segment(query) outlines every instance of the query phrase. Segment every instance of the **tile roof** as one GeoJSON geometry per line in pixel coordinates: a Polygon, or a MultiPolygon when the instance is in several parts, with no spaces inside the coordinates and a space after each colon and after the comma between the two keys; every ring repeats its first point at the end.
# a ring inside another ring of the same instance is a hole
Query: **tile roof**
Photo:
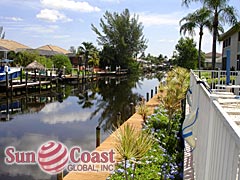
{"type": "Polygon", "coordinates": [[[11,51],[18,51],[18,49],[24,49],[31,48],[27,46],[12,40],[0,39],[0,43],[1,49],[5,49],[11,51]]]}

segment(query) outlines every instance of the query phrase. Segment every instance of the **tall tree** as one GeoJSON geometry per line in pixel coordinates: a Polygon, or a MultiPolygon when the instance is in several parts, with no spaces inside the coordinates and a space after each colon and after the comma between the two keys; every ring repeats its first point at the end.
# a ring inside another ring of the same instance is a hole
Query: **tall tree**
{"type": "Polygon", "coordinates": [[[74,54],[76,54],[76,50],[74,46],[70,46],[69,51],[74,54]]]}
{"type": "Polygon", "coordinates": [[[60,69],[64,70],[65,68],[65,73],[67,74],[71,72],[72,65],[69,58],[65,55],[61,54],[57,54],[51,57],[51,58],[54,64],[54,67],[58,68],[60,71],[60,69]]]}
{"type": "Polygon", "coordinates": [[[212,52],[212,68],[215,69],[216,57],[216,45],[219,33],[218,35],[218,32],[219,24],[223,23],[224,24],[226,23],[230,25],[234,25],[237,24],[237,13],[236,9],[232,6],[228,5],[229,0],[182,0],[183,4],[187,5],[188,6],[191,2],[195,2],[199,1],[203,3],[203,5],[207,7],[208,9],[212,11],[213,15],[213,23],[212,21],[213,27],[213,33],[212,52]]]}
{"type": "Polygon", "coordinates": [[[85,64],[86,67],[89,63],[90,64],[93,66],[98,66],[99,64],[99,53],[97,49],[93,44],[94,43],[88,42],[82,42],[82,45],[78,47],[78,49],[77,54],[79,55],[83,55],[85,64]]]}
{"type": "Polygon", "coordinates": [[[175,60],[174,60],[176,65],[179,66],[189,69],[196,69],[197,65],[198,57],[198,51],[196,47],[196,44],[193,39],[192,39],[188,37],[186,38],[181,38],[178,42],[178,43],[175,48],[176,50],[175,56],[175,60]]]}
{"type": "Polygon", "coordinates": [[[195,28],[199,28],[199,36],[198,55],[198,69],[201,69],[201,46],[203,34],[203,30],[206,26],[211,32],[212,28],[212,22],[211,11],[205,7],[202,8],[192,13],[190,13],[185,17],[180,20],[180,25],[181,25],[180,29],[180,33],[183,33],[184,35],[188,32],[191,36],[195,35],[195,28]]]}
{"type": "Polygon", "coordinates": [[[133,62],[133,58],[135,58],[139,52],[143,52],[146,48],[146,40],[143,34],[143,25],[138,22],[138,17],[135,15],[131,17],[129,10],[125,9],[121,14],[115,13],[117,12],[111,13],[106,11],[104,15],[100,20],[100,27],[103,29],[101,33],[92,23],[92,30],[98,35],[97,40],[99,45],[103,46],[103,50],[102,55],[104,54],[103,61],[109,61],[110,65],[115,66],[119,65],[122,67],[129,68],[129,65],[133,62]]]}

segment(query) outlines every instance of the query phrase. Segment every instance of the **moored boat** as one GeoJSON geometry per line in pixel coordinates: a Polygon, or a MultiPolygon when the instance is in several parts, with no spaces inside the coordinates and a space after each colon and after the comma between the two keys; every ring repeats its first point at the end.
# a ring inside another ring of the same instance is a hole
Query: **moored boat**
{"type": "Polygon", "coordinates": [[[0,69],[0,82],[2,82],[6,81],[7,78],[6,77],[7,73],[8,75],[8,79],[10,80],[16,78],[20,76],[20,72],[21,72],[20,68],[16,67],[1,66],[0,69]]]}

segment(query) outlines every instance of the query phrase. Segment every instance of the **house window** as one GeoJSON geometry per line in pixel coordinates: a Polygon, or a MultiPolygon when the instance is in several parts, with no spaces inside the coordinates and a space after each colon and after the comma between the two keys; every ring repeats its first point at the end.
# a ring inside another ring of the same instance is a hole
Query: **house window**
{"type": "Polygon", "coordinates": [[[222,60],[222,70],[226,70],[226,62],[227,58],[225,57],[223,57],[222,60]]]}
{"type": "Polygon", "coordinates": [[[240,41],[240,32],[239,30],[238,37],[238,41],[240,41]]]}
{"type": "Polygon", "coordinates": [[[237,70],[240,70],[240,55],[237,55],[237,70]]]}
{"type": "Polygon", "coordinates": [[[230,37],[226,39],[225,39],[223,43],[223,48],[227,47],[231,45],[231,37],[230,37]]]}
{"type": "Polygon", "coordinates": [[[225,47],[229,46],[228,45],[228,38],[227,38],[225,43],[225,47]]]}

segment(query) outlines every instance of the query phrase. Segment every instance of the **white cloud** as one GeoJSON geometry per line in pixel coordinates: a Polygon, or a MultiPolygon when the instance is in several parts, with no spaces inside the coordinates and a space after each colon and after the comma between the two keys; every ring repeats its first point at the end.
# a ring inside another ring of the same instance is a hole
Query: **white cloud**
{"type": "Polygon", "coordinates": [[[40,19],[47,21],[54,22],[61,21],[65,22],[69,22],[73,20],[69,18],[68,18],[63,14],[56,10],[44,9],[42,10],[41,10],[39,14],[36,15],[37,18],[40,19]]]}
{"type": "MultiPolygon", "coordinates": [[[[17,151],[33,151],[37,152],[40,146],[48,141],[52,140],[55,141],[59,141],[58,137],[54,135],[46,135],[34,133],[24,133],[24,135],[19,137],[11,137],[9,136],[0,138],[0,144],[4,147],[12,146],[16,148],[17,151]]],[[[51,176],[41,171],[38,165],[13,165],[9,166],[4,163],[0,163],[1,174],[8,174],[12,177],[28,176],[29,179],[39,180],[46,179],[51,179],[51,176]]],[[[93,149],[93,148],[95,144],[95,134],[90,135],[92,136],[86,136],[81,138],[81,141],[74,140],[65,138],[66,139],[61,142],[68,147],[68,149],[79,144],[80,142],[81,148],[83,144],[84,145],[84,149],[88,150],[93,149]]],[[[3,151],[0,152],[0,157],[2,158],[5,156],[3,151]]]]}
{"type": "Polygon", "coordinates": [[[63,124],[73,122],[79,121],[84,122],[88,120],[91,116],[92,112],[84,112],[84,114],[81,112],[74,112],[76,113],[63,114],[63,113],[59,115],[57,115],[53,113],[47,114],[47,115],[45,114],[41,119],[42,122],[49,124],[55,124],[59,123],[63,124]]]}
{"type": "Polygon", "coordinates": [[[0,19],[8,20],[17,22],[18,21],[23,21],[23,19],[19,17],[2,17],[1,15],[0,19]]]}
{"type": "Polygon", "coordinates": [[[41,4],[45,6],[46,7],[56,9],[61,9],[77,11],[84,12],[97,12],[101,10],[97,7],[92,6],[87,2],[79,2],[72,0],[40,0],[41,4]]]}
{"type": "Polygon", "coordinates": [[[82,23],[85,22],[84,19],[80,18],[77,20],[82,23]]]}
{"type": "Polygon", "coordinates": [[[172,39],[160,39],[159,42],[163,42],[166,43],[167,42],[168,43],[172,43],[176,41],[172,39]]]}
{"type": "Polygon", "coordinates": [[[11,21],[15,21],[15,22],[19,21],[23,21],[23,19],[19,17],[5,17],[1,16],[0,19],[11,21]]]}
{"type": "Polygon", "coordinates": [[[116,3],[120,3],[120,0],[100,0],[103,2],[116,3]]]}
{"type": "Polygon", "coordinates": [[[91,116],[92,113],[90,109],[89,111],[84,110],[84,112],[81,111],[69,113],[66,113],[66,107],[71,106],[73,106],[71,102],[66,102],[64,105],[60,103],[56,102],[55,103],[47,104],[41,111],[42,114],[41,121],[48,124],[55,124],[60,123],[64,124],[65,123],[79,121],[84,122],[88,120],[91,116]]]}
{"type": "MultiPolygon", "coordinates": [[[[20,0],[22,1],[18,0],[1,0],[0,2],[0,6],[1,5],[5,6],[8,5],[10,9],[14,7],[18,7],[31,8],[35,9],[38,5],[39,7],[39,1],[37,0],[20,0]]],[[[8,11],[7,8],[6,10],[8,11]]]]}
{"type": "Polygon", "coordinates": [[[28,31],[36,33],[44,34],[49,33],[54,33],[59,27],[55,25],[46,26],[36,25],[30,25],[32,26],[27,26],[23,28],[24,31],[28,31]]]}
{"type": "MultiPolygon", "coordinates": [[[[18,151],[24,150],[31,151],[37,151],[40,145],[50,140],[57,140],[57,136],[50,136],[39,134],[31,133],[27,133],[20,137],[1,137],[0,140],[0,144],[5,146],[3,147],[11,146],[15,147],[18,151]]],[[[46,179],[50,179],[49,175],[40,171],[39,167],[35,165],[28,166],[30,165],[23,166],[15,165],[8,166],[3,163],[0,163],[0,165],[1,173],[6,174],[11,174],[12,177],[17,176],[25,175],[26,176],[34,176],[34,179],[37,180],[46,179]]],[[[0,156],[2,157],[5,155],[1,154],[0,156]]]]}
{"type": "Polygon", "coordinates": [[[154,26],[167,25],[171,25],[178,26],[179,24],[179,17],[181,17],[181,13],[175,12],[177,13],[163,14],[159,14],[143,13],[138,13],[139,17],[139,21],[143,23],[143,25],[148,26],[154,26]]]}
{"type": "Polygon", "coordinates": [[[69,35],[54,35],[53,38],[58,39],[62,39],[69,38],[71,36],[69,35]]]}

